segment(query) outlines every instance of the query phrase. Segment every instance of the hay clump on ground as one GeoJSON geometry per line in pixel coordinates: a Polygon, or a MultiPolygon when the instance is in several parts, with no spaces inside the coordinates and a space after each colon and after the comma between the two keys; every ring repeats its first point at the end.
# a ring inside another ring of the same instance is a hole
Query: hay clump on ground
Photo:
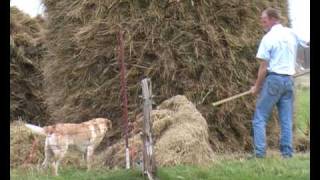
{"type": "MultiPolygon", "coordinates": [[[[171,119],[170,125],[167,124],[164,126],[166,130],[163,132],[156,143],[155,149],[156,155],[156,160],[160,162],[158,163],[160,166],[171,165],[185,164],[200,165],[206,165],[211,163],[213,159],[213,152],[209,143],[208,126],[206,121],[201,114],[191,102],[184,96],[179,95],[166,100],[157,107],[157,111],[166,110],[172,111],[164,119],[171,119]]],[[[160,123],[161,123],[162,119],[158,119],[154,119],[155,126],[160,123]]]]}
{"type": "MultiPolygon", "coordinates": [[[[107,0],[103,1],[85,0],[76,0],[72,2],[65,0],[44,0],[48,22],[48,30],[47,37],[50,61],[45,65],[44,72],[46,87],[46,101],[53,121],[80,122],[97,116],[108,117],[114,120],[115,127],[120,127],[121,117],[119,70],[117,62],[117,34],[120,29],[125,32],[125,60],[127,67],[127,73],[130,119],[133,120],[136,113],[141,111],[140,107],[141,101],[138,96],[140,92],[139,82],[144,75],[152,79],[155,104],[178,94],[182,94],[192,101],[206,119],[209,126],[209,132],[210,143],[215,151],[247,151],[252,150],[251,121],[254,108],[254,97],[248,96],[215,108],[211,107],[211,103],[249,89],[256,77],[259,63],[255,60],[256,49],[263,32],[259,25],[259,19],[261,11],[268,6],[279,6],[283,14],[287,15],[287,0],[263,0],[259,1],[243,0],[218,0],[175,1],[157,0],[153,1],[143,0],[107,0]]],[[[278,147],[278,128],[274,115],[268,130],[268,140],[271,147],[278,147]]]]}
{"type": "Polygon", "coordinates": [[[12,168],[24,165],[33,164],[39,164],[44,158],[44,137],[39,136],[32,134],[32,132],[27,128],[24,125],[25,122],[21,121],[13,121],[10,125],[10,168],[12,168]],[[35,140],[38,142],[34,149],[33,155],[31,152],[32,150],[33,143],[35,140]],[[32,158],[29,158],[30,154],[32,154],[32,158]]]}
{"type": "Polygon", "coordinates": [[[43,28],[38,21],[42,18],[37,16],[37,19],[32,18],[28,15],[23,13],[15,7],[11,7],[10,10],[10,122],[21,116],[29,122],[40,123],[44,123],[48,119],[48,115],[46,111],[46,105],[44,104],[43,89],[43,77],[41,67],[41,63],[46,52],[46,48],[43,39],[44,31],[43,33],[43,28]]]}
{"type": "Polygon", "coordinates": [[[295,137],[293,142],[294,142],[295,147],[294,145],[294,147],[296,152],[309,152],[310,150],[310,136],[306,136],[304,137],[295,137]]]}
{"type": "MultiPolygon", "coordinates": [[[[152,111],[151,118],[153,122],[152,132],[153,131],[155,143],[154,148],[157,166],[169,166],[181,164],[202,165],[207,165],[213,162],[214,154],[209,143],[208,126],[206,121],[201,114],[196,108],[185,96],[177,95],[161,103],[157,108],[158,109],[152,111]]],[[[125,146],[123,140],[107,149],[106,154],[106,165],[111,168],[125,166],[125,146]]],[[[132,162],[134,165],[138,162],[142,161],[142,140],[139,133],[136,130],[136,134],[132,134],[132,138],[130,138],[129,143],[131,148],[132,162]]],[[[140,116],[137,120],[138,124],[138,127],[142,127],[143,117],[140,116]]]]}

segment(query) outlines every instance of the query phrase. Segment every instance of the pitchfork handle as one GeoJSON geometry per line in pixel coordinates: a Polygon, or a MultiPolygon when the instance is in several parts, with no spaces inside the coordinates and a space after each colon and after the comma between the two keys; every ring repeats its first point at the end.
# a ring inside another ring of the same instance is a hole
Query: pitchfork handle
{"type": "Polygon", "coordinates": [[[238,94],[222,100],[212,103],[213,106],[216,106],[221,104],[232,100],[238,98],[242,96],[244,96],[251,93],[251,90],[248,90],[248,91],[238,94]]]}
{"type": "MultiPolygon", "coordinates": [[[[212,103],[213,106],[216,106],[221,104],[232,100],[238,98],[242,96],[244,96],[251,93],[251,90],[248,90],[248,91],[238,94],[222,100],[212,103]]],[[[305,70],[304,72],[298,73],[292,76],[294,77],[294,78],[305,75],[305,74],[310,73],[310,69],[305,70]]]]}

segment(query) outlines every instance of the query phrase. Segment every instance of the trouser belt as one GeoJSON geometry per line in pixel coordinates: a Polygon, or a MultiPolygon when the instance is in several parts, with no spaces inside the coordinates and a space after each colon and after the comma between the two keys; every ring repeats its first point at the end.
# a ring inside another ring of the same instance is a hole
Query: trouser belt
{"type": "Polygon", "coordinates": [[[273,72],[267,72],[267,77],[269,75],[273,75],[286,76],[290,76],[292,75],[285,74],[281,74],[273,72]]]}

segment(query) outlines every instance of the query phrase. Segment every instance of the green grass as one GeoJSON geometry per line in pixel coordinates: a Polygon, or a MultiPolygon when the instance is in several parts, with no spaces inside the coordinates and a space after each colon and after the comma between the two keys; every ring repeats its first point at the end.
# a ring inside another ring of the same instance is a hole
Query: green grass
{"type": "Polygon", "coordinates": [[[303,88],[298,88],[296,89],[295,104],[295,124],[297,132],[297,136],[302,137],[300,136],[305,136],[309,130],[310,110],[310,89],[305,87],[303,88]]]}
{"type": "Polygon", "coordinates": [[[22,180],[44,180],[48,179],[53,180],[64,180],[66,179],[71,180],[75,179],[76,180],[91,180],[89,179],[96,180],[126,180],[124,179],[133,180],[138,180],[143,179],[141,174],[140,171],[136,170],[127,170],[123,169],[121,170],[109,170],[105,169],[93,170],[87,172],[85,169],[81,169],[66,167],[62,168],[59,168],[59,176],[55,177],[51,175],[51,171],[49,170],[39,171],[34,168],[34,169],[29,168],[27,169],[22,169],[22,168],[10,170],[10,179],[22,180]]]}
{"type": "Polygon", "coordinates": [[[280,180],[288,179],[293,180],[297,179],[298,180],[309,179],[310,173],[309,171],[310,167],[309,163],[310,161],[308,156],[296,156],[295,158],[289,159],[284,160],[278,157],[272,157],[264,159],[242,160],[235,160],[221,161],[220,163],[208,168],[204,168],[185,166],[180,166],[173,168],[163,168],[159,170],[159,175],[160,179],[165,179],[172,180],[177,179],[194,180],[198,179],[199,180],[227,180],[231,179],[236,180],[280,180]]]}
{"type": "MultiPolygon", "coordinates": [[[[221,159],[216,161],[216,163],[209,167],[181,166],[158,168],[157,176],[161,180],[231,180],[287,180],[302,180],[310,178],[310,158],[309,154],[296,154],[292,159],[281,159],[280,156],[270,156],[265,159],[258,159],[246,160],[242,158],[221,159]]],[[[141,173],[138,169],[132,170],[103,170],[103,169],[86,172],[86,170],[65,167],[59,170],[61,176],[57,177],[48,176],[49,172],[40,172],[34,169],[16,169],[10,170],[11,179],[22,179],[27,180],[48,179],[59,180],[66,179],[87,180],[91,179],[118,180],[143,180],[141,173]]]]}

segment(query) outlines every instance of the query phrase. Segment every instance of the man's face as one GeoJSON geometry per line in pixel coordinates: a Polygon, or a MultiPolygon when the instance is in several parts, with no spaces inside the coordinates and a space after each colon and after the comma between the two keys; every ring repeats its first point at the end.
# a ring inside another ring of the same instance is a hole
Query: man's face
{"type": "Polygon", "coordinates": [[[261,24],[265,32],[268,32],[271,28],[274,22],[273,20],[269,18],[265,12],[263,12],[261,16],[261,20],[260,18],[261,24]]]}

